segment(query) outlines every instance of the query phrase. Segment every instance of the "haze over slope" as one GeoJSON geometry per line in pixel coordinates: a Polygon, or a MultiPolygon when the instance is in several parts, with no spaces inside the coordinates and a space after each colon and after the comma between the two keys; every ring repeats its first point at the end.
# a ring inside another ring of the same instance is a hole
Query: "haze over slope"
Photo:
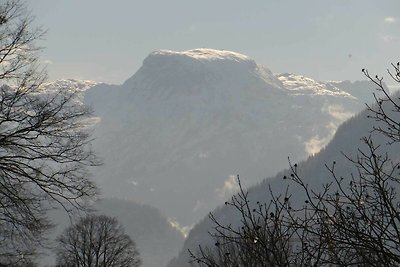
{"type": "MultiPolygon", "coordinates": [[[[367,117],[370,113],[365,110],[341,125],[338,129],[334,137],[326,147],[317,154],[298,164],[297,170],[299,175],[310,190],[314,190],[314,192],[322,192],[322,186],[334,180],[325,165],[331,166],[335,161],[335,175],[344,179],[342,184],[346,185],[350,179],[352,174],[357,178],[359,174],[357,168],[343,155],[356,160],[360,149],[368,155],[368,149],[365,143],[361,139],[364,137],[371,137],[375,144],[381,147],[374,152],[378,155],[386,155],[396,163],[400,157],[399,143],[388,145],[389,139],[377,132],[372,132],[373,126],[381,125],[372,119],[367,117]]],[[[267,203],[271,200],[270,189],[275,196],[284,195],[287,189],[290,197],[290,202],[294,209],[301,207],[306,199],[304,192],[299,186],[287,179],[283,179],[284,176],[289,176],[292,172],[287,168],[271,178],[265,179],[259,184],[248,188],[249,196],[250,206],[255,206],[258,201],[261,203],[267,203]]],[[[199,244],[213,246],[208,233],[213,230],[214,225],[209,218],[204,218],[201,222],[194,226],[187,238],[179,256],[169,263],[168,267],[181,267],[190,266],[188,250],[196,251],[199,244]]],[[[241,218],[240,214],[230,206],[220,206],[212,212],[215,218],[223,225],[239,225],[241,218]]],[[[399,118],[398,112],[391,118],[399,118]]],[[[398,99],[399,93],[392,98],[398,99]]],[[[296,161],[291,161],[293,165],[296,161]]],[[[388,107],[384,110],[390,110],[388,107]]]]}
{"type": "Polygon", "coordinates": [[[346,91],[353,83],[318,82],[300,75],[286,74],[275,75],[246,56],[234,52],[208,49],[197,49],[184,52],[160,51],[153,52],[145,59],[141,68],[121,86],[100,84],[85,93],[85,103],[92,105],[96,114],[101,119],[95,128],[95,148],[104,159],[104,166],[95,169],[94,175],[106,196],[120,196],[141,201],[157,207],[183,225],[191,225],[231,194],[237,188],[233,175],[240,174],[245,185],[253,184],[273,174],[287,166],[287,155],[296,161],[315,153],[329,141],[339,124],[363,107],[363,102],[346,91]]]}

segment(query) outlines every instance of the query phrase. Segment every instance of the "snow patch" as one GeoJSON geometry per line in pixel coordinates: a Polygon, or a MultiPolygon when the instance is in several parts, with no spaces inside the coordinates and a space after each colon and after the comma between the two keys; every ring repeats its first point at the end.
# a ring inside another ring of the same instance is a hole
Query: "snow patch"
{"type": "Polygon", "coordinates": [[[239,53],[225,50],[218,50],[212,49],[202,48],[200,49],[194,49],[186,51],[180,52],[168,50],[160,50],[152,52],[149,56],[164,56],[168,57],[175,56],[188,57],[196,60],[203,61],[225,60],[229,60],[239,62],[251,62],[255,64],[253,60],[246,56],[239,53]]]}
{"type": "Polygon", "coordinates": [[[318,81],[312,79],[301,75],[289,73],[282,73],[275,76],[281,81],[285,88],[295,95],[305,95],[328,96],[336,96],[350,98],[354,98],[352,95],[332,85],[328,82],[324,82],[318,81]]]}
{"type": "Polygon", "coordinates": [[[75,90],[83,92],[90,88],[100,84],[100,83],[94,81],[88,80],[65,79],[64,79],[59,79],[61,80],[51,81],[53,82],[44,83],[41,87],[46,90],[46,89],[53,90],[59,89],[66,90],[75,90]]]}

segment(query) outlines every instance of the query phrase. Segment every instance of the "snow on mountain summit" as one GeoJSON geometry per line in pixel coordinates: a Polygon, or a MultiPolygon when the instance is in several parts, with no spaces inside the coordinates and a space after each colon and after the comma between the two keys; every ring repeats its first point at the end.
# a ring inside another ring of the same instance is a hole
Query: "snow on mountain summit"
{"type": "Polygon", "coordinates": [[[182,52],[178,52],[169,50],[160,50],[152,52],[149,56],[165,56],[169,57],[173,56],[180,57],[188,57],[197,60],[202,61],[225,60],[230,60],[238,62],[247,62],[251,64],[255,64],[254,60],[253,60],[246,56],[242,54],[235,52],[224,50],[220,50],[204,48],[200,48],[198,49],[194,49],[182,52]]]}
{"type": "Polygon", "coordinates": [[[147,83],[155,84],[159,80],[164,81],[164,85],[159,87],[175,87],[178,85],[173,82],[179,80],[179,85],[184,81],[193,84],[205,84],[214,83],[220,81],[235,81],[233,85],[236,87],[245,87],[256,80],[260,83],[266,84],[276,88],[282,88],[282,83],[273,74],[270,70],[259,65],[252,59],[242,54],[225,50],[220,50],[201,48],[180,52],[165,50],[160,50],[152,52],[144,60],[142,66],[135,75],[126,81],[124,85],[131,88],[137,87],[147,83]],[[165,84],[166,81],[171,82],[165,84]]]}

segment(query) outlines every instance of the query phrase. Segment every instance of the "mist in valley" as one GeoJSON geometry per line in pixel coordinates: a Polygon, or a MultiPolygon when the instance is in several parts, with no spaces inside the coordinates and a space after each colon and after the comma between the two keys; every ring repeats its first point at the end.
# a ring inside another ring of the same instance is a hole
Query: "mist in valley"
{"type": "Polygon", "coordinates": [[[398,1],[302,1],[217,2],[157,1],[97,1],[3,0],[0,8],[0,266],[141,266],[145,267],[222,266],[326,266],[330,264],[349,265],[357,261],[370,266],[396,266],[400,261],[395,230],[400,223],[397,213],[399,120],[398,92],[400,85],[398,49],[400,42],[400,18],[394,10],[400,10],[398,1]],[[360,222],[359,228],[376,230],[356,231],[342,221],[360,222]],[[366,246],[358,251],[355,244],[362,241],[364,236],[366,246]],[[387,212],[377,212],[374,208],[383,203],[387,212]],[[375,224],[378,217],[388,225],[375,224]],[[276,237],[271,229],[285,233],[276,237]],[[354,244],[343,244],[354,237],[354,244]]]}

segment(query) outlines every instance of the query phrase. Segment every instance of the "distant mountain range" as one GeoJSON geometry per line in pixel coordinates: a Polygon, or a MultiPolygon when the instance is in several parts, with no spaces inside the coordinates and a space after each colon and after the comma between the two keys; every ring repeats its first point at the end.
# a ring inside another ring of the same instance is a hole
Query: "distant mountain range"
{"type": "Polygon", "coordinates": [[[234,52],[208,49],[196,49],[183,52],[163,51],[153,52],[145,59],[141,68],[122,85],[98,84],[85,92],[85,103],[92,106],[99,119],[94,132],[95,139],[94,146],[104,160],[104,166],[94,169],[94,175],[106,196],[119,196],[144,202],[159,208],[182,225],[191,225],[231,194],[236,188],[233,176],[240,173],[245,184],[250,185],[260,181],[287,166],[287,156],[299,161],[317,152],[330,140],[339,124],[363,108],[372,86],[367,82],[320,82],[295,74],[275,74],[246,56],[234,52]]]}
{"type": "MultiPolygon", "coordinates": [[[[232,195],[237,189],[235,175],[240,173],[243,186],[250,186],[261,182],[260,186],[254,188],[254,197],[264,197],[264,186],[270,181],[280,189],[283,185],[277,179],[265,180],[288,166],[287,156],[295,162],[311,157],[304,166],[308,169],[318,165],[318,172],[325,172],[319,164],[328,157],[315,163],[325,149],[318,156],[312,157],[331,140],[340,124],[365,107],[364,103],[373,101],[372,93],[375,87],[368,81],[317,81],[301,75],[288,73],[275,74],[246,56],[234,52],[208,49],[196,49],[183,52],[166,51],[162,50],[151,53],[144,61],[142,67],[122,85],[111,85],[89,81],[61,80],[43,85],[47,89],[57,88],[82,91],[81,96],[77,100],[93,108],[98,120],[94,127],[94,148],[103,159],[104,165],[93,170],[94,179],[100,186],[103,196],[123,198],[149,204],[158,208],[169,217],[169,224],[185,233],[201,218],[232,195]]],[[[196,226],[190,234],[183,251],[207,237],[203,233],[210,226],[204,218],[202,223],[196,226]]],[[[176,246],[162,257],[145,262],[145,266],[161,266],[177,251],[179,242],[171,242],[176,246]]],[[[125,217],[131,213],[128,209],[129,203],[111,199],[105,202],[126,207],[125,217]]],[[[170,266],[182,266],[187,260],[183,252],[170,266]]],[[[146,248],[143,252],[148,260],[151,250],[146,248]]],[[[147,217],[134,212],[138,218],[147,217]]],[[[115,208],[107,208],[109,212],[115,208]]]]}

